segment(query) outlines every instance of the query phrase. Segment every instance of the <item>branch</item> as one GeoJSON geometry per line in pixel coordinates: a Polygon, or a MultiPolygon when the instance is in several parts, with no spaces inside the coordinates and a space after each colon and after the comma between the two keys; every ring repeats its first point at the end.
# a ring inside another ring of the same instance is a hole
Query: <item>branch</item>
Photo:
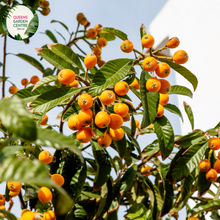
{"type": "Polygon", "coordinates": [[[122,168],[116,179],[113,181],[113,185],[115,185],[120,178],[124,173],[126,167],[126,163],[124,163],[122,168]]]}
{"type": "Polygon", "coordinates": [[[79,76],[77,75],[76,74],[76,79],[82,82],[87,86],[88,86],[90,85],[91,84],[79,76]]]}
{"type": "Polygon", "coordinates": [[[138,168],[142,166],[147,162],[153,157],[157,154],[157,152],[149,156],[145,159],[142,161],[143,162],[139,164],[138,167],[138,168]]]}
{"type": "Polygon", "coordinates": [[[4,80],[6,68],[6,49],[7,35],[5,35],[4,38],[3,54],[3,66],[2,75],[3,79],[2,86],[2,98],[6,97],[5,96],[5,80],[4,80]]]}

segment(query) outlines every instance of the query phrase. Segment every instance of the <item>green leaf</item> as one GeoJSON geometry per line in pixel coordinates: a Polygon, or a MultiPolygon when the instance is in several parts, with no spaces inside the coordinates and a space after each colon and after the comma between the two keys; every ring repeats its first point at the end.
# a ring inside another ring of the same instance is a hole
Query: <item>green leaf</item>
{"type": "Polygon", "coordinates": [[[37,133],[37,137],[36,144],[43,146],[52,147],[59,150],[66,148],[67,148],[78,155],[81,160],[83,161],[83,157],[80,150],[78,149],[78,145],[75,143],[73,139],[55,131],[48,129],[46,129],[38,128],[37,133]]]}
{"type": "Polygon", "coordinates": [[[6,35],[6,34],[3,27],[3,23],[2,20],[3,22],[3,17],[8,8],[6,4],[5,6],[1,7],[0,10],[0,22],[1,20],[0,25],[0,34],[6,35]]]}
{"type": "Polygon", "coordinates": [[[132,60],[130,59],[115,59],[117,60],[112,60],[105,63],[96,73],[93,78],[93,80],[90,86],[89,93],[94,96],[101,94],[101,92],[108,88],[113,88],[115,84],[119,81],[123,79],[129,74],[132,63],[132,60]]]}
{"type": "Polygon", "coordinates": [[[114,35],[123,40],[127,40],[128,39],[126,34],[123,32],[114,28],[110,27],[102,27],[101,30],[106,32],[114,34],[114,35]]]}
{"type": "Polygon", "coordinates": [[[18,54],[14,54],[17,56],[29,63],[35,67],[42,72],[44,71],[44,67],[43,66],[39,61],[34,58],[30,56],[25,54],[20,53],[18,54]]]}
{"type": "Polygon", "coordinates": [[[189,217],[191,217],[196,215],[200,213],[206,212],[214,210],[216,210],[220,209],[220,201],[218,200],[209,200],[211,201],[207,201],[201,202],[193,207],[190,214],[189,213],[189,217]]]}
{"type": "Polygon", "coordinates": [[[7,211],[0,209],[0,214],[1,212],[4,216],[3,220],[4,219],[7,218],[9,220],[17,220],[17,217],[16,217],[11,213],[7,211]]]}
{"type": "Polygon", "coordinates": [[[177,85],[173,85],[172,84],[171,89],[169,93],[169,95],[174,94],[183,95],[187,96],[191,98],[193,97],[193,93],[187,88],[183,86],[177,85]]]}
{"type": "Polygon", "coordinates": [[[142,70],[140,80],[140,92],[141,96],[142,106],[144,110],[143,119],[142,118],[141,128],[144,128],[151,124],[155,119],[157,114],[159,101],[159,95],[158,91],[157,93],[148,92],[146,88],[146,74],[147,74],[145,70],[142,70]]]}
{"type": "Polygon", "coordinates": [[[54,43],[58,43],[57,39],[56,38],[53,33],[49,30],[46,30],[45,33],[54,43]]]}
{"type": "Polygon", "coordinates": [[[97,169],[94,181],[94,190],[96,191],[101,188],[101,187],[108,179],[110,175],[111,169],[111,164],[108,158],[107,154],[104,149],[99,146],[97,142],[93,141],[91,141],[93,153],[95,159],[97,163],[97,169]]]}
{"type": "MultiPolygon", "coordinates": [[[[43,58],[54,66],[58,69],[60,70],[65,69],[69,69],[73,70],[76,74],[78,74],[78,70],[74,67],[68,62],[64,59],[54,53],[49,49],[45,48],[42,48],[44,49],[39,52],[42,58],[43,58]]],[[[36,50],[38,50],[37,48],[36,50]]]]}
{"type": "Polygon", "coordinates": [[[64,36],[59,32],[55,30],[56,32],[57,33],[62,37],[66,45],[66,40],[64,36]]]}
{"type": "Polygon", "coordinates": [[[58,23],[61,24],[69,33],[68,27],[63,23],[57,20],[52,20],[51,23],[58,23]]]}
{"type": "Polygon", "coordinates": [[[163,106],[164,108],[165,109],[169,111],[178,115],[182,120],[183,122],[183,118],[181,112],[177,106],[173,105],[168,103],[167,105],[163,106]]]}
{"type": "Polygon", "coordinates": [[[169,173],[167,178],[173,183],[174,183],[181,180],[182,179],[187,176],[197,168],[200,161],[203,157],[208,146],[208,142],[207,141],[205,142],[193,145],[185,150],[181,155],[178,155],[178,158],[174,158],[175,160],[175,162],[171,165],[169,173]]]}
{"type": "Polygon", "coordinates": [[[167,63],[170,67],[180,74],[191,83],[194,89],[194,91],[196,90],[198,83],[197,77],[186,68],[185,67],[175,63],[171,61],[169,61],[166,59],[159,59],[159,61],[167,63]]]}
{"type": "Polygon", "coordinates": [[[90,198],[94,198],[99,199],[101,196],[98,194],[93,193],[85,191],[82,191],[81,194],[85,196],[90,198]]]}
{"type": "Polygon", "coordinates": [[[151,210],[150,210],[145,207],[145,205],[140,203],[141,204],[136,204],[131,207],[128,211],[128,215],[127,213],[125,220],[153,220],[153,219],[152,215],[151,210]]]}
{"type": "Polygon", "coordinates": [[[194,130],[194,118],[192,110],[190,106],[184,101],[184,108],[187,115],[191,124],[192,130],[194,130]]]}
{"type": "Polygon", "coordinates": [[[162,118],[156,118],[155,122],[154,123],[154,129],[157,136],[159,140],[159,145],[163,160],[167,158],[169,156],[173,149],[174,145],[174,136],[173,129],[170,123],[166,117],[164,116],[160,117],[162,118]]]}
{"type": "Polygon", "coordinates": [[[77,54],[73,52],[73,50],[69,47],[66,46],[62,44],[49,44],[48,46],[51,50],[54,53],[65,60],[66,61],[82,70],[84,73],[85,71],[77,54]]]}
{"type": "Polygon", "coordinates": [[[143,151],[146,155],[147,156],[149,156],[155,153],[159,152],[160,149],[159,146],[158,140],[153,141],[151,144],[150,144],[145,147],[143,151]]]}
{"type": "Polygon", "coordinates": [[[17,91],[16,94],[19,98],[21,98],[24,103],[28,103],[31,102],[39,96],[44,93],[52,90],[56,88],[57,87],[51,86],[47,85],[49,86],[40,87],[35,90],[32,92],[34,86],[30,86],[28,87],[17,91]]]}
{"type": "Polygon", "coordinates": [[[133,114],[131,116],[131,133],[130,133],[133,138],[136,132],[136,124],[133,114]]]}
{"type": "Polygon", "coordinates": [[[129,86],[129,88],[137,97],[138,98],[141,100],[141,96],[140,92],[133,88],[134,87],[129,86]]]}
{"type": "Polygon", "coordinates": [[[40,0],[23,0],[23,4],[28,5],[35,10],[37,9],[40,3],[40,0]]]}
{"type": "MultiPolygon", "coordinates": [[[[147,34],[146,27],[142,24],[140,28],[140,38],[142,39],[143,36],[147,34]]],[[[144,49],[144,48],[142,44],[142,53],[144,49]]]]}
{"type": "Polygon", "coordinates": [[[3,124],[3,125],[17,136],[29,141],[33,141],[36,140],[37,133],[36,130],[36,126],[33,119],[33,115],[30,114],[25,107],[24,104],[21,99],[19,99],[15,94],[12,98],[8,99],[4,99],[0,100],[0,107],[1,105],[0,112],[0,120],[3,124]]]}
{"type": "Polygon", "coordinates": [[[113,142],[119,154],[120,158],[122,158],[123,159],[125,154],[127,142],[125,136],[119,141],[114,141],[113,139],[113,142]]]}
{"type": "Polygon", "coordinates": [[[100,32],[99,35],[99,36],[104,38],[108,41],[112,41],[116,39],[115,35],[111,33],[107,32],[106,32],[102,30],[101,34],[100,32]]]}
{"type": "Polygon", "coordinates": [[[54,81],[58,80],[58,76],[56,75],[51,75],[49,76],[43,77],[42,79],[35,84],[33,90],[31,91],[33,91],[38,88],[44,85],[45,84],[47,84],[54,81]]]}
{"type": "Polygon", "coordinates": [[[27,28],[25,32],[25,34],[29,35],[29,37],[34,35],[36,32],[38,28],[39,23],[38,16],[35,12],[34,16],[29,23],[27,28]]]}
{"type": "Polygon", "coordinates": [[[53,108],[54,107],[61,104],[65,101],[72,97],[75,94],[81,91],[82,88],[75,88],[67,87],[63,87],[61,88],[57,88],[50,91],[46,92],[39,96],[33,101],[31,105],[34,112],[46,112],[53,108]]]}
{"type": "Polygon", "coordinates": [[[77,114],[78,114],[81,109],[81,108],[78,104],[77,102],[73,102],[72,104],[65,113],[64,116],[64,120],[67,121],[68,121],[68,119],[72,116],[70,115],[77,114]]]}
{"type": "Polygon", "coordinates": [[[122,169],[122,160],[117,156],[116,155],[113,159],[114,166],[116,169],[118,171],[122,169]]]}
{"type": "Polygon", "coordinates": [[[203,196],[209,189],[211,185],[211,182],[207,180],[206,175],[206,173],[201,171],[199,172],[198,181],[198,190],[199,196],[203,196]]]}

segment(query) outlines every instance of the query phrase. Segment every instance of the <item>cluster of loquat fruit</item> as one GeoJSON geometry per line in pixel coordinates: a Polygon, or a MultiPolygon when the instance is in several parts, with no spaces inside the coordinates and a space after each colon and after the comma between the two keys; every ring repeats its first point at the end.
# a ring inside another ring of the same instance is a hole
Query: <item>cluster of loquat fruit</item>
{"type": "Polygon", "coordinates": [[[40,5],[38,6],[40,6],[42,10],[39,12],[43,15],[46,16],[50,13],[49,2],[50,1],[44,0],[40,0],[40,5]]]}

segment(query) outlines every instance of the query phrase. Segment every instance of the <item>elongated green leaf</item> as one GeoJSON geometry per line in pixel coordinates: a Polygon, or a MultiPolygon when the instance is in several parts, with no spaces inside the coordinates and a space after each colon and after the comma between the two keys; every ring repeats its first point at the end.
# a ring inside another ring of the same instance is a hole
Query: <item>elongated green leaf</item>
{"type": "Polygon", "coordinates": [[[42,85],[47,84],[54,81],[58,80],[58,76],[56,75],[51,75],[49,76],[43,77],[42,79],[35,84],[33,90],[31,91],[33,91],[39,87],[44,86],[42,85]]]}
{"type": "Polygon", "coordinates": [[[63,39],[66,45],[66,40],[64,36],[59,32],[55,30],[63,39]]]}
{"type": "Polygon", "coordinates": [[[68,62],[64,59],[54,53],[49,49],[45,48],[42,48],[44,49],[40,51],[40,53],[41,57],[48,61],[50,63],[58,69],[60,70],[65,69],[69,69],[73,70],[76,74],[78,74],[78,70],[74,67],[68,62]]]}
{"type": "Polygon", "coordinates": [[[62,149],[67,148],[69,149],[78,155],[83,162],[83,158],[81,152],[78,148],[78,146],[76,142],[71,138],[64,135],[55,131],[47,129],[38,128],[37,133],[37,137],[36,144],[43,146],[54,147],[54,148],[59,150],[62,149]]]}
{"type": "Polygon", "coordinates": [[[35,113],[36,112],[46,112],[56,106],[61,104],[65,101],[67,100],[75,94],[79,92],[83,88],[75,88],[67,87],[63,87],[61,88],[57,88],[53,90],[46,92],[39,96],[33,101],[31,105],[35,113]]]}
{"type": "Polygon", "coordinates": [[[36,126],[33,119],[33,115],[30,114],[25,107],[24,104],[21,99],[19,99],[15,94],[12,98],[0,100],[0,107],[1,105],[0,112],[0,120],[6,128],[17,136],[22,138],[26,140],[32,141],[36,140],[37,133],[36,130],[36,126]]]}
{"type": "Polygon", "coordinates": [[[183,86],[177,85],[173,85],[172,84],[171,89],[169,93],[169,95],[174,94],[182,95],[187,96],[191,98],[193,97],[193,93],[187,88],[183,86]]]}
{"type": "MultiPolygon", "coordinates": [[[[140,28],[140,34],[141,40],[143,36],[147,34],[146,27],[142,24],[140,28]]],[[[143,45],[142,44],[142,53],[144,49],[143,45]]]]}
{"type": "Polygon", "coordinates": [[[103,30],[103,31],[111,33],[123,40],[127,40],[127,35],[123,32],[114,28],[110,27],[102,27],[101,30],[103,30]]]}
{"type": "Polygon", "coordinates": [[[81,194],[87,197],[91,198],[95,198],[99,199],[101,196],[98,194],[93,193],[85,191],[82,191],[81,194]]]}
{"type": "Polygon", "coordinates": [[[164,116],[160,117],[162,118],[156,118],[155,122],[154,123],[154,129],[157,136],[159,140],[159,145],[163,160],[167,158],[169,156],[173,149],[174,145],[174,136],[173,129],[170,123],[166,117],[164,116]]]}
{"type": "Polygon", "coordinates": [[[28,103],[31,102],[39,96],[44,93],[52,90],[56,88],[56,87],[51,86],[41,87],[38,88],[32,92],[34,86],[29,86],[29,87],[22,89],[16,92],[16,95],[20,98],[21,98],[24,103],[28,103]]]}
{"type": "Polygon", "coordinates": [[[158,140],[156,140],[154,141],[150,144],[145,147],[143,151],[146,156],[149,156],[155,153],[159,152],[160,149],[159,146],[158,140]]]}
{"type": "Polygon", "coordinates": [[[187,115],[191,124],[192,130],[194,130],[194,118],[192,110],[190,106],[184,101],[183,105],[184,103],[184,108],[187,115]]]}
{"type": "Polygon", "coordinates": [[[99,35],[100,37],[104,37],[107,41],[112,41],[116,39],[115,35],[111,33],[107,32],[106,32],[102,30],[101,34],[100,32],[99,35]]]}
{"type": "Polygon", "coordinates": [[[78,114],[81,109],[81,108],[78,104],[77,102],[73,102],[72,104],[65,113],[64,116],[64,120],[67,121],[68,121],[68,119],[72,116],[70,115],[77,114],[78,114]]]}
{"type": "Polygon", "coordinates": [[[113,142],[119,154],[120,158],[124,158],[125,153],[126,149],[126,146],[127,142],[125,136],[119,141],[114,141],[113,139],[113,142]]]}
{"type": "Polygon", "coordinates": [[[46,30],[45,33],[54,43],[57,43],[58,42],[56,38],[53,33],[49,30],[46,30]]]}
{"type": "Polygon", "coordinates": [[[100,188],[108,179],[110,175],[111,169],[111,164],[108,158],[107,154],[104,149],[99,146],[97,142],[93,141],[91,141],[92,146],[93,154],[97,163],[97,169],[94,181],[94,189],[96,190],[100,189],[100,188]]]}
{"type": "Polygon", "coordinates": [[[37,9],[40,3],[40,0],[23,0],[23,4],[28,5],[35,10],[37,9]]]}
{"type": "Polygon", "coordinates": [[[50,44],[47,46],[51,45],[50,48],[52,51],[54,53],[65,60],[66,61],[77,67],[83,71],[84,73],[85,71],[82,65],[80,60],[77,55],[78,54],[75,54],[71,48],[66,46],[62,44],[53,44],[55,45],[50,44]]]}
{"type": "Polygon", "coordinates": [[[43,66],[39,61],[34,58],[30,56],[25,54],[20,53],[18,54],[14,54],[18,57],[19,57],[32,65],[42,72],[44,71],[44,67],[43,66]]]}
{"type": "Polygon", "coordinates": [[[171,61],[169,61],[165,59],[159,59],[159,61],[167,63],[170,67],[180,74],[189,81],[192,85],[194,89],[194,91],[196,90],[198,83],[197,77],[186,68],[185,67],[175,63],[171,61]]]}
{"type": "Polygon", "coordinates": [[[141,96],[140,92],[133,88],[134,87],[129,86],[130,89],[137,97],[138,98],[141,100],[141,96]]]}
{"type": "Polygon", "coordinates": [[[144,204],[137,204],[133,205],[128,211],[128,215],[127,213],[125,220],[153,220],[153,219],[152,215],[151,210],[147,209],[144,204]]]}
{"type": "Polygon", "coordinates": [[[105,63],[96,73],[93,78],[93,80],[90,86],[89,93],[93,95],[94,96],[98,95],[107,88],[113,88],[115,84],[119,81],[123,79],[129,74],[132,63],[132,60],[130,59],[115,59],[117,60],[112,60],[105,63]]]}
{"type": "Polygon", "coordinates": [[[209,211],[216,210],[220,209],[220,200],[209,200],[211,201],[207,201],[201,202],[193,207],[190,214],[189,213],[189,217],[194,216],[200,213],[209,211]]]}
{"type": "Polygon", "coordinates": [[[29,23],[27,28],[25,32],[25,34],[26,34],[30,37],[34,35],[36,32],[38,28],[39,22],[38,15],[35,13],[33,18],[31,19],[30,23],[29,23]]]}
{"type": "Polygon", "coordinates": [[[0,209],[0,214],[1,212],[4,216],[3,220],[5,218],[7,218],[9,220],[17,220],[17,217],[16,217],[11,213],[7,211],[0,209]]]}
{"type": "Polygon", "coordinates": [[[57,20],[52,20],[51,23],[58,23],[62,25],[67,31],[69,31],[67,26],[63,23],[57,20]]]}
{"type": "Polygon", "coordinates": [[[196,144],[190,147],[183,152],[176,160],[174,164],[172,164],[168,175],[168,179],[173,183],[179,181],[190,174],[192,172],[193,172],[198,165],[200,161],[203,157],[208,145],[208,142],[204,142],[202,143],[196,144]]]}
{"type": "Polygon", "coordinates": [[[3,21],[2,23],[3,19],[3,16],[7,10],[8,8],[8,6],[6,5],[0,8],[0,22],[1,20],[0,25],[0,34],[6,35],[6,34],[3,27],[3,21]]]}
{"type": "Polygon", "coordinates": [[[211,185],[211,182],[207,180],[206,175],[206,173],[201,171],[199,173],[198,180],[198,184],[197,188],[198,186],[198,190],[199,196],[200,196],[204,195],[209,189],[211,185]]]}
{"type": "Polygon", "coordinates": [[[164,106],[164,110],[165,109],[169,111],[178,115],[182,120],[183,122],[183,118],[181,112],[177,106],[173,105],[168,103],[168,104],[164,106]]]}

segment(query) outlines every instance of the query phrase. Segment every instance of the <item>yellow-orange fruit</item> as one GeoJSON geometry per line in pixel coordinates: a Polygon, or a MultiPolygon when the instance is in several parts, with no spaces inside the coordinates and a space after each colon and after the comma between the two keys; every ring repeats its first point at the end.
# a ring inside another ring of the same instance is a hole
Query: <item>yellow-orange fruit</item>
{"type": "Polygon", "coordinates": [[[11,97],[7,96],[2,99],[11,99],[9,98],[11,97]]]}
{"type": "Polygon", "coordinates": [[[92,138],[92,131],[91,127],[84,127],[82,128],[77,132],[76,136],[77,140],[81,142],[82,143],[88,143],[92,138]]]}
{"type": "Polygon", "coordinates": [[[216,160],[216,163],[215,161],[213,168],[218,172],[216,173],[220,173],[220,160],[216,160]]]}
{"type": "Polygon", "coordinates": [[[107,112],[101,111],[100,111],[96,114],[95,119],[95,123],[97,127],[101,128],[105,128],[109,125],[110,121],[110,116],[107,112]]]}
{"type": "Polygon", "coordinates": [[[97,32],[98,33],[102,32],[101,31],[102,25],[100,24],[96,24],[94,28],[97,32]]]}
{"type": "Polygon", "coordinates": [[[211,164],[209,160],[208,159],[204,159],[200,161],[199,166],[199,167],[202,172],[206,172],[207,171],[211,168],[211,164]]]}
{"type": "Polygon", "coordinates": [[[92,50],[93,54],[97,56],[101,56],[101,51],[102,53],[101,48],[97,47],[94,47],[92,50]]]}
{"type": "Polygon", "coordinates": [[[107,40],[105,38],[101,37],[100,36],[97,40],[97,44],[99,47],[103,47],[107,46],[107,40]]]}
{"type": "Polygon", "coordinates": [[[19,195],[20,191],[21,190],[17,191],[9,191],[9,195],[12,197],[15,197],[19,195]]]}
{"type": "Polygon", "coordinates": [[[132,107],[133,105],[130,101],[126,100],[124,101],[126,105],[126,102],[128,105],[129,103],[128,108],[130,104],[132,107]]]}
{"type": "Polygon", "coordinates": [[[31,77],[30,82],[30,83],[35,84],[40,80],[39,77],[34,75],[34,76],[31,77]]]}
{"type": "Polygon", "coordinates": [[[20,216],[21,214],[21,218],[25,212],[31,212],[31,210],[25,209],[24,208],[21,212],[20,216]]]}
{"type": "Polygon", "coordinates": [[[18,91],[17,87],[13,85],[14,86],[9,87],[9,92],[10,94],[14,94],[18,91]]]}
{"type": "Polygon", "coordinates": [[[29,211],[30,212],[25,212],[22,216],[21,220],[41,220],[41,218],[39,214],[35,212],[29,211]]]}
{"type": "Polygon", "coordinates": [[[126,122],[130,120],[130,113],[127,113],[125,117],[123,117],[123,121],[126,122]]]}
{"type": "Polygon", "coordinates": [[[160,80],[155,77],[152,77],[148,79],[146,83],[146,89],[151,92],[157,92],[159,91],[161,87],[161,83],[160,80]]]}
{"type": "Polygon", "coordinates": [[[7,182],[7,186],[9,190],[13,192],[16,191],[20,191],[21,187],[22,189],[22,184],[20,182],[16,182],[15,181],[11,182],[7,182]]]}
{"type": "Polygon", "coordinates": [[[71,83],[75,80],[75,73],[70,69],[64,69],[60,71],[58,75],[58,79],[62,84],[67,85],[71,83]]]}
{"type": "Polygon", "coordinates": [[[48,116],[46,115],[45,114],[40,124],[43,125],[47,124],[48,120],[48,116]]]}
{"type": "Polygon", "coordinates": [[[84,60],[84,64],[87,69],[91,69],[92,68],[96,65],[97,61],[97,59],[96,55],[92,54],[94,53],[90,53],[86,55],[84,60]]]}
{"type": "Polygon", "coordinates": [[[77,130],[81,129],[83,125],[79,122],[78,115],[73,115],[69,118],[68,123],[68,127],[72,130],[77,130]]]}
{"type": "Polygon", "coordinates": [[[126,53],[129,53],[133,51],[133,44],[130,40],[126,40],[122,42],[120,46],[121,50],[126,53]]]}
{"type": "Polygon", "coordinates": [[[140,86],[136,78],[135,78],[131,84],[129,85],[132,87],[137,90],[140,89],[140,86]]]}
{"type": "Polygon", "coordinates": [[[115,93],[113,91],[109,90],[106,90],[102,92],[100,96],[100,98],[101,102],[105,105],[109,105],[113,103],[115,100],[115,93]]]}
{"type": "Polygon", "coordinates": [[[43,7],[42,11],[40,11],[42,15],[47,16],[50,12],[50,8],[48,7],[44,8],[43,7]]]}
{"type": "Polygon", "coordinates": [[[148,127],[148,128],[153,129],[153,124],[150,124],[148,127]]]}
{"type": "Polygon", "coordinates": [[[91,96],[92,95],[86,94],[82,94],[78,99],[78,104],[81,108],[86,109],[90,108],[93,104],[93,100],[91,96]]]}
{"type": "Polygon", "coordinates": [[[171,89],[171,85],[170,84],[167,80],[163,79],[159,79],[160,83],[161,83],[161,87],[160,88],[159,93],[164,94],[168,94],[169,93],[171,89]]]}
{"type": "Polygon", "coordinates": [[[109,134],[112,139],[116,141],[117,141],[121,140],[124,136],[124,130],[122,128],[116,129],[111,129],[110,127],[109,132],[109,134]]]}
{"type": "Polygon", "coordinates": [[[159,104],[163,105],[163,106],[167,104],[168,104],[169,99],[169,95],[167,94],[161,94],[160,92],[159,97],[159,104]]]}
{"type": "Polygon", "coordinates": [[[98,139],[98,142],[99,146],[103,147],[104,148],[105,148],[111,145],[112,139],[109,134],[105,133],[106,134],[102,137],[98,139]]]}
{"type": "Polygon", "coordinates": [[[214,169],[209,169],[206,173],[206,179],[211,182],[215,182],[217,179],[217,171],[214,169]]]}
{"type": "Polygon", "coordinates": [[[102,67],[105,63],[105,61],[101,60],[100,59],[97,63],[99,67],[102,67]]]}
{"type": "Polygon", "coordinates": [[[58,174],[53,174],[52,176],[51,174],[51,178],[58,186],[62,186],[63,185],[65,181],[62,175],[58,174]]]}
{"type": "Polygon", "coordinates": [[[178,47],[179,43],[180,45],[180,41],[177,37],[173,37],[167,42],[166,47],[170,48],[174,48],[178,47]]]}
{"type": "Polygon", "coordinates": [[[126,104],[122,103],[116,103],[114,106],[114,112],[122,117],[122,118],[126,116],[129,110],[129,108],[126,104]]]}
{"type": "Polygon", "coordinates": [[[155,72],[157,75],[158,76],[162,78],[166,78],[170,73],[171,71],[170,66],[166,63],[163,62],[159,63],[155,71],[155,72]]]}
{"type": "Polygon", "coordinates": [[[29,80],[25,78],[24,77],[21,81],[21,83],[23,86],[27,86],[29,84],[29,80]]]}
{"type": "Polygon", "coordinates": [[[79,23],[84,16],[84,14],[82,13],[78,13],[76,18],[79,23]]]}
{"type": "Polygon", "coordinates": [[[53,157],[51,153],[52,152],[50,152],[46,150],[42,151],[41,151],[38,157],[39,160],[44,163],[47,164],[51,163],[53,159],[53,157]]]}
{"type": "Polygon", "coordinates": [[[158,65],[158,63],[156,59],[152,57],[146,57],[143,61],[142,65],[145,70],[149,72],[151,72],[155,71],[158,65]]]}
{"type": "Polygon", "coordinates": [[[188,54],[183,50],[179,50],[175,52],[173,56],[173,61],[178,64],[183,64],[187,62],[189,58],[188,54]]]}
{"type": "Polygon", "coordinates": [[[50,201],[51,201],[52,197],[52,193],[49,188],[45,187],[41,187],[38,191],[38,197],[41,202],[46,203],[50,201]]]}
{"type": "Polygon", "coordinates": [[[53,210],[49,210],[45,212],[43,216],[43,220],[56,220],[56,218],[55,214],[53,210]]]}
{"type": "Polygon", "coordinates": [[[149,34],[147,34],[143,36],[141,40],[141,43],[143,47],[147,48],[151,48],[154,44],[155,41],[153,36],[149,34]]]}
{"type": "MultiPolygon", "coordinates": [[[[138,128],[140,124],[140,123],[136,118],[135,120],[136,128],[138,128]]],[[[130,125],[131,127],[131,123],[130,121],[130,125]]]]}
{"type": "Polygon", "coordinates": [[[79,82],[76,80],[73,81],[73,82],[68,85],[71,87],[78,87],[79,86],[79,82]]]}
{"type": "Polygon", "coordinates": [[[220,148],[220,139],[216,137],[212,137],[214,138],[209,139],[208,145],[210,149],[215,150],[219,150],[220,148]]]}
{"type": "Polygon", "coordinates": [[[110,122],[109,127],[113,129],[117,129],[121,127],[123,123],[123,119],[120,115],[116,114],[110,114],[110,122]]]}
{"type": "Polygon", "coordinates": [[[164,107],[163,106],[159,104],[158,107],[158,109],[156,117],[159,118],[163,116],[164,114],[164,107]]]}
{"type": "Polygon", "coordinates": [[[0,210],[6,210],[6,207],[4,205],[0,205],[0,210]]]}
{"type": "Polygon", "coordinates": [[[88,22],[89,23],[86,17],[82,17],[80,21],[79,22],[81,25],[86,26],[87,26],[88,22]]]}
{"type": "MultiPolygon", "coordinates": [[[[148,171],[148,170],[152,169],[150,166],[146,165],[147,166],[142,166],[141,171],[142,172],[148,171]]],[[[152,174],[152,172],[148,172],[148,173],[141,174],[147,177],[148,176],[152,174]]]]}
{"type": "Polygon", "coordinates": [[[1,194],[0,195],[0,205],[4,205],[5,201],[5,196],[1,194]]]}
{"type": "Polygon", "coordinates": [[[196,217],[189,217],[191,218],[187,219],[188,220],[200,220],[196,217]]]}
{"type": "Polygon", "coordinates": [[[87,33],[88,37],[93,38],[95,38],[97,35],[97,31],[95,29],[91,28],[87,30],[87,33]]]}
{"type": "Polygon", "coordinates": [[[87,125],[91,124],[93,115],[93,112],[89,109],[81,109],[78,114],[78,118],[79,122],[83,125],[87,125]]]}
{"type": "Polygon", "coordinates": [[[114,87],[114,90],[116,94],[120,95],[124,95],[128,93],[129,89],[129,85],[124,81],[120,81],[116,83],[114,87]]]}

